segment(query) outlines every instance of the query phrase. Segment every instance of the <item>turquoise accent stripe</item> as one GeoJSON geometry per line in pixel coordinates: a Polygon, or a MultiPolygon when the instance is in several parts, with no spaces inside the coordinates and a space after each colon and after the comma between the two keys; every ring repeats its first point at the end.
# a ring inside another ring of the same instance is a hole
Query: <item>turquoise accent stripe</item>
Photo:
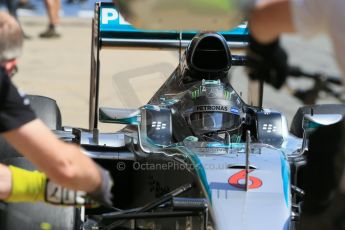
{"type": "MultiPolygon", "coordinates": [[[[160,34],[179,34],[179,31],[166,31],[140,30],[135,28],[131,25],[127,23],[112,4],[102,3],[100,10],[100,18],[99,22],[100,28],[100,32],[142,32],[155,34],[159,35],[160,34]]],[[[248,30],[243,26],[239,26],[229,31],[221,31],[220,33],[224,35],[244,35],[248,34],[248,30]]],[[[187,32],[183,32],[183,35],[187,35],[194,36],[196,33],[196,31],[189,31],[187,32]]]]}
{"type": "Polygon", "coordinates": [[[139,124],[138,120],[138,116],[131,117],[127,118],[117,119],[110,119],[105,116],[102,116],[102,114],[100,114],[100,119],[99,117],[100,122],[106,123],[123,124],[133,125],[137,125],[139,124]]]}
{"type": "Polygon", "coordinates": [[[281,170],[283,185],[284,196],[287,208],[288,206],[289,208],[290,203],[289,205],[290,187],[290,168],[286,159],[284,155],[282,153],[281,158],[281,170]]]}
{"type": "Polygon", "coordinates": [[[138,117],[136,116],[134,117],[126,118],[122,119],[118,119],[118,121],[122,122],[124,124],[128,124],[137,125],[138,123],[138,117]]]}
{"type": "Polygon", "coordinates": [[[202,163],[196,154],[183,146],[181,146],[177,147],[177,149],[187,156],[193,165],[194,169],[204,188],[208,199],[211,205],[212,205],[212,195],[211,190],[208,183],[205,170],[202,164],[202,163]]]}
{"type": "Polygon", "coordinates": [[[245,147],[245,143],[234,143],[226,144],[228,145],[221,143],[215,142],[213,143],[208,143],[206,147],[213,148],[243,148],[245,147]]]}
{"type": "Polygon", "coordinates": [[[199,174],[199,178],[200,177],[206,191],[211,203],[212,203],[212,196],[211,189],[210,189],[208,184],[205,170],[200,160],[197,156],[198,155],[193,154],[192,158],[194,162],[193,162],[197,169],[197,173],[199,174]]]}

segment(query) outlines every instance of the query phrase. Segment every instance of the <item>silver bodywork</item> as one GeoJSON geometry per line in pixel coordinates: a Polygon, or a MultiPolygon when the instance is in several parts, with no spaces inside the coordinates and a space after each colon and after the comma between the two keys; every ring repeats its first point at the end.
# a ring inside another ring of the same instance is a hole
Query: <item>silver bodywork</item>
{"type": "Polygon", "coordinates": [[[243,185],[244,181],[243,173],[245,166],[245,155],[244,146],[226,153],[230,147],[225,148],[222,150],[218,149],[215,151],[224,151],[225,154],[214,156],[212,150],[219,147],[201,150],[211,151],[209,155],[200,154],[199,158],[205,169],[207,180],[211,193],[212,207],[217,229],[253,229],[289,229],[290,225],[291,206],[289,185],[288,178],[289,171],[284,153],[277,149],[267,146],[257,145],[251,149],[250,156],[250,165],[253,171],[249,172],[249,187],[248,191],[240,187],[237,187],[229,181],[236,176],[238,184],[243,185]],[[274,221],[271,220],[274,215],[274,221]]]}
{"type": "MultiPolygon", "coordinates": [[[[100,79],[99,72],[100,65],[99,54],[101,47],[113,46],[170,47],[179,44],[180,48],[188,44],[188,40],[176,39],[172,41],[155,39],[133,40],[127,38],[107,37],[101,36],[100,16],[103,4],[96,4],[95,15],[93,22],[90,93],[90,130],[72,129],[78,144],[83,146],[87,155],[97,160],[112,160],[111,169],[115,175],[122,174],[120,178],[115,178],[117,184],[125,184],[126,194],[116,200],[125,210],[139,207],[156,200],[173,190],[184,184],[193,184],[192,188],[182,195],[192,201],[196,199],[205,199],[205,209],[188,215],[163,220],[154,216],[145,220],[140,219],[135,222],[119,222],[117,226],[124,226],[130,229],[140,227],[151,229],[158,229],[167,227],[171,229],[256,229],[293,229],[293,218],[291,186],[290,164],[289,159],[299,156],[302,140],[289,134],[285,117],[277,111],[262,109],[262,84],[257,84],[252,92],[258,92],[257,96],[253,95],[251,104],[245,106],[252,106],[255,111],[260,112],[260,116],[270,118],[270,116],[277,118],[274,124],[269,120],[262,124],[257,121],[256,128],[262,136],[268,135],[268,139],[226,144],[221,141],[199,141],[194,138],[187,138],[182,141],[165,145],[153,142],[148,136],[148,127],[152,126],[147,117],[147,111],[159,112],[168,109],[181,99],[185,89],[179,88],[179,79],[178,72],[174,72],[165,83],[152,98],[148,104],[138,109],[127,109],[99,108],[98,104],[99,84],[100,79]],[[121,132],[102,134],[97,131],[98,122],[128,124],[121,132]],[[282,140],[274,144],[270,141],[270,134],[276,134],[282,140]],[[119,164],[127,166],[119,169],[119,164]]],[[[150,214],[160,213],[160,209],[166,208],[164,204],[150,214]]],[[[176,210],[169,210],[169,214],[175,214],[176,210]]]]}
{"type": "MultiPolygon", "coordinates": [[[[99,134],[102,145],[110,148],[105,151],[86,151],[89,156],[96,159],[110,159],[116,162],[125,160],[135,162],[139,161],[143,165],[155,164],[160,165],[164,159],[168,160],[172,158],[172,154],[192,156],[194,161],[185,161],[185,168],[174,163],[167,163],[167,172],[163,170],[142,168],[142,173],[133,179],[137,187],[134,203],[144,203],[157,196],[150,189],[146,181],[152,178],[162,187],[171,187],[175,186],[193,175],[200,176],[197,180],[203,188],[203,196],[207,197],[211,224],[214,228],[222,230],[229,229],[292,229],[291,211],[292,199],[290,187],[290,171],[288,158],[297,154],[296,150],[301,147],[302,140],[289,135],[286,136],[281,147],[275,147],[262,143],[251,143],[249,150],[249,169],[248,190],[245,189],[246,143],[240,143],[227,145],[217,142],[204,142],[186,141],[178,147],[168,147],[150,146],[147,142],[144,146],[152,151],[145,156],[146,163],[142,163],[138,154],[130,151],[115,151],[109,149],[124,146],[129,143],[139,143],[147,138],[145,134],[140,137],[134,133],[99,134]],[[190,169],[201,173],[189,173],[190,169]],[[160,152],[165,152],[167,156],[162,156],[160,152]]],[[[81,143],[86,149],[90,145],[96,145],[89,141],[93,139],[91,133],[83,135],[81,143]]],[[[143,131],[139,128],[139,132],[143,131]]]]}

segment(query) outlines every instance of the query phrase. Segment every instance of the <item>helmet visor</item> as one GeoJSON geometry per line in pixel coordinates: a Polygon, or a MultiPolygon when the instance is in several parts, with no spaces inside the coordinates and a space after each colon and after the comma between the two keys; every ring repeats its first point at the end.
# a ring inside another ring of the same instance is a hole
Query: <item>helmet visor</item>
{"type": "Polygon", "coordinates": [[[220,130],[230,130],[239,126],[240,124],[240,116],[235,114],[222,112],[198,112],[191,114],[190,119],[191,126],[194,131],[199,134],[215,131],[220,130]]]}

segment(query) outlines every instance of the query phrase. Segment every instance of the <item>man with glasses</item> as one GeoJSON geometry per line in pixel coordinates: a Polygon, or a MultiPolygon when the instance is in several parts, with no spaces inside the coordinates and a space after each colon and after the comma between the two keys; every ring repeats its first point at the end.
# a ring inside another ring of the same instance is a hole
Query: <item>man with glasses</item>
{"type": "Polygon", "coordinates": [[[85,191],[95,200],[106,205],[111,205],[111,194],[112,180],[108,172],[95,164],[91,159],[86,156],[78,146],[65,143],[57,139],[53,133],[36,117],[30,106],[30,101],[23,94],[18,92],[16,88],[12,83],[10,77],[15,73],[17,60],[20,55],[22,50],[23,36],[20,27],[15,19],[6,13],[0,11],[0,133],[6,140],[11,145],[20,153],[33,163],[39,170],[45,173],[27,171],[11,166],[7,166],[0,164],[0,199],[10,201],[41,201],[47,198],[46,194],[46,189],[50,187],[58,188],[58,184],[70,189],[85,191]]]}

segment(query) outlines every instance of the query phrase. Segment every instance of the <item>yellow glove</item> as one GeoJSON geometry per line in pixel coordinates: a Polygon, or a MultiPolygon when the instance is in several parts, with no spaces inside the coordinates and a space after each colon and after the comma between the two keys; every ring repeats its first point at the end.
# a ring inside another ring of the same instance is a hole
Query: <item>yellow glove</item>
{"type": "Polygon", "coordinates": [[[44,201],[47,178],[44,174],[37,171],[30,171],[19,168],[12,166],[8,166],[12,174],[12,188],[10,196],[4,201],[11,202],[29,202],[44,201]]]}
{"type": "Polygon", "coordinates": [[[76,206],[97,207],[98,205],[88,196],[86,192],[72,190],[68,189],[56,184],[48,179],[45,174],[37,171],[30,171],[19,168],[12,166],[8,166],[12,174],[12,188],[10,196],[4,201],[9,202],[32,202],[43,201],[52,204],[59,205],[76,206]]]}

